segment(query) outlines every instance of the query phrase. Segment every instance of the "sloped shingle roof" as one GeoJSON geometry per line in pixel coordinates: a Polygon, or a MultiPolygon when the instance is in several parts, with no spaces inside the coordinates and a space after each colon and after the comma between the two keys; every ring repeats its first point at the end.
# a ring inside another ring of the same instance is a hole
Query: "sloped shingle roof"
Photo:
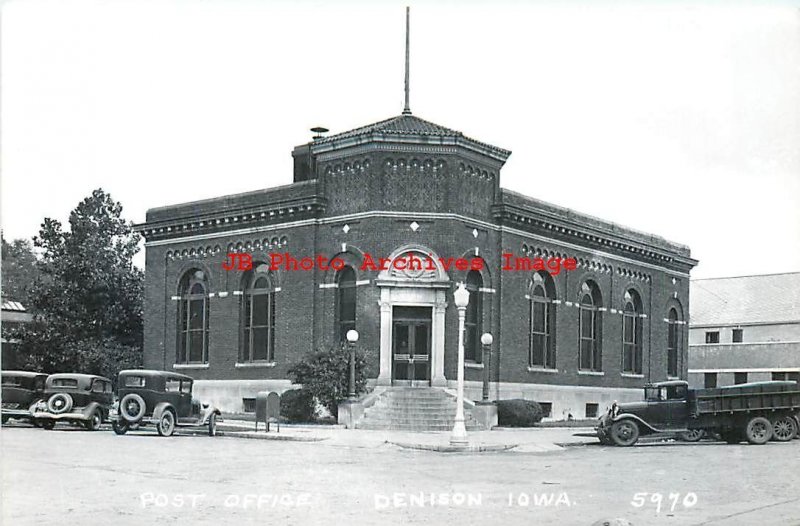
{"type": "Polygon", "coordinates": [[[313,144],[325,144],[344,139],[368,136],[373,134],[384,135],[419,135],[435,137],[443,137],[462,138],[466,140],[503,153],[509,155],[510,151],[467,137],[461,132],[434,123],[410,114],[403,114],[371,124],[314,140],[313,144]]]}
{"type": "Polygon", "coordinates": [[[690,286],[690,325],[703,326],[756,323],[772,323],[800,321],[800,272],[790,273],[692,280],[690,286]]]}

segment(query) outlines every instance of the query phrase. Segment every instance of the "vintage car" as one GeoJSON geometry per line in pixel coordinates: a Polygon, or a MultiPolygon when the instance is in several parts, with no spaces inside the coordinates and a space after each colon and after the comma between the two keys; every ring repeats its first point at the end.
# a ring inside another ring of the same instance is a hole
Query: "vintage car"
{"type": "Polygon", "coordinates": [[[115,432],[120,435],[148,424],[154,424],[160,436],[171,436],[176,427],[194,427],[207,426],[209,435],[214,437],[220,411],[211,405],[194,399],[192,395],[193,379],[188,376],[172,372],[153,370],[124,370],[119,373],[117,385],[117,394],[118,402],[115,406],[111,416],[112,426],[115,432]]]}
{"type": "Polygon", "coordinates": [[[2,408],[1,412],[3,425],[10,419],[32,421],[32,409],[35,404],[44,397],[45,381],[48,375],[44,373],[21,371],[2,371],[2,408]]]}
{"type": "Polygon", "coordinates": [[[60,421],[79,424],[92,431],[100,429],[102,423],[108,419],[109,412],[113,402],[113,392],[111,380],[101,376],[72,373],[61,373],[51,375],[46,379],[43,399],[36,403],[32,410],[32,418],[35,424],[48,430],[53,429],[56,423],[60,421]]]}

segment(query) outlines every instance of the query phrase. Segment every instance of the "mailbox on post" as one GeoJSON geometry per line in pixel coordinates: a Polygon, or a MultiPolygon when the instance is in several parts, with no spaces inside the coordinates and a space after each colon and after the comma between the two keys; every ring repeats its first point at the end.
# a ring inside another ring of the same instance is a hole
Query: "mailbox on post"
{"type": "Polygon", "coordinates": [[[255,428],[257,432],[259,422],[264,422],[268,433],[270,429],[270,423],[275,422],[278,426],[278,433],[280,430],[280,396],[275,392],[269,392],[263,391],[256,394],[256,405],[255,428]]]}

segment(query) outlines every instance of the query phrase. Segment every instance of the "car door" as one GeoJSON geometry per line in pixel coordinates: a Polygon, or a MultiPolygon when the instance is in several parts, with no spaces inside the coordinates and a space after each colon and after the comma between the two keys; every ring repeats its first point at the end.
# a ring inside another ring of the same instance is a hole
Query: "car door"
{"type": "Polygon", "coordinates": [[[665,427],[669,429],[685,429],[687,424],[688,416],[687,387],[683,385],[667,386],[667,406],[668,410],[667,417],[667,421],[665,427]]]}

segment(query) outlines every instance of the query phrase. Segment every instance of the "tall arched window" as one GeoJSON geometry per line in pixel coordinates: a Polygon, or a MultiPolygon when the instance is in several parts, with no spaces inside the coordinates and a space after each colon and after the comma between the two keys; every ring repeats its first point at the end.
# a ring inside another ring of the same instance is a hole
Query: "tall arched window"
{"type": "Polygon", "coordinates": [[[240,356],[240,362],[273,362],[275,347],[275,290],[273,276],[269,270],[269,266],[265,264],[260,264],[247,274],[245,283],[246,287],[242,302],[242,325],[243,329],[240,356]]]}
{"type": "Polygon", "coordinates": [[[483,286],[483,280],[480,272],[473,270],[467,274],[466,287],[470,294],[465,319],[465,336],[464,340],[465,360],[478,363],[481,362],[481,345],[480,341],[481,331],[482,303],[482,294],[480,290],[483,286]]]}
{"type": "Polygon", "coordinates": [[[675,307],[669,309],[668,318],[667,353],[667,375],[671,377],[679,377],[679,351],[681,338],[680,323],[680,317],[675,307]]]}
{"type": "Polygon", "coordinates": [[[633,374],[642,374],[642,303],[638,294],[635,290],[631,289],[625,292],[624,298],[623,321],[623,333],[622,372],[633,374]]]}
{"type": "Polygon", "coordinates": [[[183,364],[197,363],[202,364],[208,362],[208,288],[204,272],[200,270],[191,270],[184,275],[179,286],[178,333],[177,344],[176,363],[183,364]]]}
{"type": "Polygon", "coordinates": [[[356,328],[356,306],[357,302],[356,287],[356,277],[354,269],[348,265],[339,270],[336,275],[337,293],[336,317],[337,323],[337,334],[340,342],[344,342],[348,331],[356,328]]]}
{"type": "Polygon", "coordinates": [[[601,316],[599,309],[602,305],[599,289],[593,281],[587,281],[582,284],[579,294],[579,369],[599,372],[602,371],[601,316]]]}
{"type": "Polygon", "coordinates": [[[555,310],[553,302],[555,298],[555,288],[552,276],[546,272],[537,272],[532,278],[530,291],[529,320],[529,366],[556,369],[555,348],[555,310]]]}

